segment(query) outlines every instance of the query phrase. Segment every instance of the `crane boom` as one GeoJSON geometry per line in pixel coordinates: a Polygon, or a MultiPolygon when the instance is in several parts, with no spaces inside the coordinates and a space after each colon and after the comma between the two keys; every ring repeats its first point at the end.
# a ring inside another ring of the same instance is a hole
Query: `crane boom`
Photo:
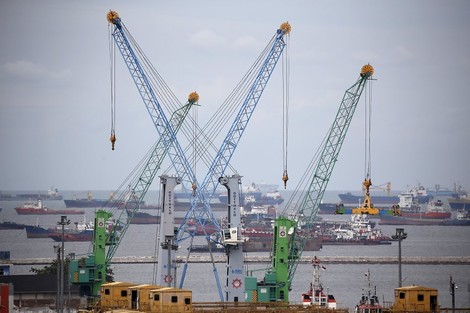
{"type": "Polygon", "coordinates": [[[291,27],[289,23],[284,22],[277,31],[275,37],[273,44],[248,93],[241,107],[212,163],[202,184],[202,188],[210,192],[211,196],[215,192],[219,182],[219,178],[223,175],[238,144],[246,128],[260,98],[279,59],[286,44],[283,37],[291,32],[291,27]]]}
{"type": "Polygon", "coordinates": [[[249,88],[242,104],[229,130],[209,168],[203,183],[198,188],[202,193],[206,195],[206,203],[201,207],[196,207],[197,203],[193,202],[191,208],[187,213],[180,229],[179,236],[180,240],[187,239],[184,235],[185,221],[192,219],[198,220],[204,223],[208,204],[219,184],[219,178],[223,176],[247,126],[278,61],[286,45],[284,38],[291,30],[290,23],[286,22],[281,24],[273,39],[269,50],[253,82],[249,88]]]}
{"type": "MultiPolygon", "coordinates": [[[[181,178],[182,182],[186,181],[186,185],[191,185],[196,182],[196,178],[191,166],[186,158],[173,130],[170,125],[157,98],[146,74],[134,50],[130,40],[129,40],[122,22],[117,13],[111,10],[107,16],[109,22],[115,26],[112,35],[116,45],[121,53],[125,63],[152,120],[154,125],[162,139],[165,146],[169,148],[168,152],[174,168],[177,172],[177,176],[181,178]]],[[[196,190],[197,195],[200,199],[204,199],[204,195],[196,190]]]]}
{"type": "MultiPolygon", "coordinates": [[[[122,197],[112,201],[109,211],[99,210],[95,213],[93,244],[93,253],[87,257],[87,261],[83,262],[79,260],[71,260],[70,266],[71,278],[71,283],[80,285],[83,293],[92,296],[98,296],[100,285],[107,281],[107,271],[114,255],[118,248],[120,243],[130,224],[131,219],[140,207],[147,192],[168,151],[168,145],[163,144],[163,135],[155,146],[151,154],[137,179],[134,181],[134,185],[130,186],[126,198],[130,200],[122,209],[122,197]],[[113,224],[108,223],[113,216],[111,209],[121,209],[118,219],[113,224]]],[[[192,105],[194,105],[198,98],[197,94],[191,93],[187,103],[181,108],[173,113],[170,119],[170,123],[177,134],[192,105]]]]}
{"type": "Polygon", "coordinates": [[[364,65],[361,71],[360,77],[353,86],[346,90],[334,121],[320,150],[319,157],[313,172],[311,181],[298,204],[294,209],[293,217],[280,217],[275,220],[274,227],[271,268],[266,273],[262,282],[256,283],[256,277],[247,277],[245,286],[253,286],[246,289],[249,301],[280,301],[289,302],[289,293],[296,270],[306,242],[311,238],[311,232],[315,218],[335,164],[359,100],[366,83],[371,77],[374,69],[369,65],[364,65]],[[262,290],[268,290],[264,297],[260,298],[262,290]]]}
{"type": "MultiPolygon", "coordinates": [[[[359,100],[366,84],[373,74],[373,67],[369,65],[365,65],[362,69],[359,78],[353,86],[346,90],[335,118],[326,138],[327,138],[321,150],[317,165],[309,187],[302,201],[296,211],[298,213],[297,217],[300,225],[307,225],[306,231],[310,232],[317,214],[328,183],[333,170],[359,100]]],[[[291,256],[297,254],[298,257],[290,258],[289,263],[288,284],[290,285],[294,277],[300,256],[301,256],[308,236],[294,236],[292,237],[298,241],[296,245],[290,245],[291,256]],[[298,248],[298,252],[293,250],[298,248]]]]}
{"type": "MultiPolygon", "coordinates": [[[[160,132],[160,137],[138,178],[123,197],[113,201],[111,207],[115,209],[122,208],[122,200],[124,200],[126,210],[121,210],[117,223],[109,225],[108,221],[112,218],[113,213],[102,210],[96,211],[93,245],[93,253],[87,257],[87,261],[83,262],[73,260],[70,267],[71,277],[71,283],[80,284],[85,293],[92,296],[98,296],[100,285],[107,280],[107,270],[121,240],[128,228],[132,218],[139,208],[155,176],[170,148],[176,139],[176,134],[181,127],[191,107],[198,101],[199,97],[197,93],[193,92],[189,95],[187,103],[173,113],[169,121],[167,121],[163,112],[144,73],[131,49],[121,48],[121,54],[129,56],[126,63],[142,96],[156,127],[160,132]],[[127,213],[127,218],[124,222],[123,215],[127,213]],[[161,123],[165,123],[165,127],[161,127],[161,123]],[[106,253],[106,246],[110,247],[106,253]]],[[[121,25],[120,20],[116,12],[110,11],[107,16],[108,21],[121,25]]],[[[118,41],[122,48],[128,44],[124,36],[116,35],[115,38],[122,39],[118,41]]],[[[122,31],[117,33],[124,35],[122,31]]]]}

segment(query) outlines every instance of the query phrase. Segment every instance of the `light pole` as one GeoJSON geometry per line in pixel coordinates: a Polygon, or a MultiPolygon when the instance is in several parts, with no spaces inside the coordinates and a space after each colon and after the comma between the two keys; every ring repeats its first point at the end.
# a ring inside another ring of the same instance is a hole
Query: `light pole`
{"type": "Polygon", "coordinates": [[[61,220],[56,224],[61,226],[61,239],[60,260],[60,285],[59,290],[60,288],[59,304],[58,313],[63,313],[63,308],[64,300],[63,302],[64,284],[64,235],[65,225],[69,225],[71,220],[67,220],[67,216],[61,216],[61,220]]]}
{"type": "Polygon", "coordinates": [[[399,275],[399,287],[402,287],[402,266],[401,268],[402,263],[401,256],[401,241],[407,238],[407,233],[405,233],[403,228],[396,228],[396,234],[392,236],[393,239],[398,240],[399,245],[398,254],[399,275]]]}
{"type": "Polygon", "coordinates": [[[57,253],[57,264],[56,268],[57,272],[57,284],[56,303],[56,311],[59,312],[60,304],[60,272],[59,268],[60,258],[61,252],[60,254],[61,248],[60,250],[60,245],[54,245],[54,252],[57,253]]]}
{"type": "Polygon", "coordinates": [[[452,312],[455,312],[455,289],[457,289],[458,288],[453,280],[452,276],[450,276],[450,293],[452,301],[452,312]]]}

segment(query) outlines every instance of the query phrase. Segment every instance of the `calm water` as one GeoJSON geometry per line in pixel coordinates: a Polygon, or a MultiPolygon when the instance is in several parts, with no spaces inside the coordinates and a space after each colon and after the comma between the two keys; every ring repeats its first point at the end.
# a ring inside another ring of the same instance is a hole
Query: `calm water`
{"type": "MultiPolygon", "coordinates": [[[[380,299],[393,302],[393,289],[398,286],[398,265],[331,265],[325,264],[326,270],[322,272],[321,280],[326,288],[335,295],[339,306],[353,308],[368,283],[365,274],[368,270],[371,274],[371,285],[375,286],[380,299]]],[[[416,226],[404,226],[409,237],[402,242],[402,256],[470,256],[470,227],[416,226]]],[[[451,307],[451,300],[449,289],[449,281],[451,274],[458,288],[455,293],[456,307],[470,307],[470,265],[409,265],[403,264],[402,269],[403,285],[422,285],[439,289],[439,301],[442,307],[451,307]]],[[[27,239],[25,230],[0,230],[0,251],[11,251],[11,259],[33,257],[55,257],[52,239],[27,239]]],[[[154,256],[156,230],[155,225],[131,225],[121,243],[115,256],[154,256]]],[[[193,290],[194,301],[216,301],[218,297],[212,264],[190,264],[185,281],[185,287],[193,290]]],[[[398,252],[398,243],[392,245],[372,246],[326,246],[319,252],[306,252],[303,254],[320,257],[327,256],[396,256],[398,252]]],[[[0,213],[0,220],[29,224],[38,224],[45,227],[55,225],[61,216],[18,216],[13,207],[23,204],[23,202],[0,202],[3,209],[0,213]]],[[[129,281],[139,283],[152,283],[153,267],[150,263],[141,265],[114,265],[115,280],[120,281],[129,281]]],[[[301,293],[307,290],[312,277],[312,267],[307,264],[299,264],[291,293],[291,301],[299,303],[301,293]]],[[[72,243],[65,243],[66,254],[74,252],[78,255],[89,252],[92,246],[88,243],[72,243]]],[[[29,274],[30,266],[14,266],[10,274],[29,274]]],[[[395,226],[378,225],[387,236],[395,233],[395,226]]],[[[44,203],[51,208],[65,208],[63,201],[50,201],[44,203]]],[[[336,192],[326,192],[325,201],[337,201],[336,192]]],[[[224,264],[216,264],[221,283],[223,283],[224,264]]],[[[94,209],[85,209],[85,216],[88,221],[93,218],[94,209]]],[[[61,192],[67,198],[71,198],[75,193],[79,198],[86,194],[71,192],[61,192]]],[[[80,215],[71,215],[67,217],[73,222],[82,220],[84,217],[80,215]]],[[[348,219],[348,216],[335,216],[321,215],[327,219],[348,219]]],[[[103,198],[108,196],[108,192],[95,192],[95,198],[103,198]]],[[[263,268],[260,264],[250,265],[248,269],[263,268]]],[[[151,194],[147,202],[152,203],[157,196],[151,194]]],[[[187,243],[183,242],[179,254],[184,255],[184,247],[187,243]]]]}

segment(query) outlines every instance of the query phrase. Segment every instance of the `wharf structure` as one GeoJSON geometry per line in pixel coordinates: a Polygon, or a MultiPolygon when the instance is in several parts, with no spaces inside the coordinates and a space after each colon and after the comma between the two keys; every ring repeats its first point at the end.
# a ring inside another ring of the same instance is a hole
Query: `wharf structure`
{"type": "MultiPolygon", "coordinates": [[[[322,263],[329,264],[398,264],[398,257],[393,257],[341,256],[322,256],[322,263]]],[[[406,264],[443,264],[466,265],[470,265],[470,256],[423,257],[419,256],[417,257],[402,257],[401,263],[406,264]]],[[[0,264],[17,265],[47,265],[53,262],[54,258],[23,258],[21,259],[0,260],[0,264]]],[[[111,263],[118,264],[136,264],[157,263],[156,257],[144,257],[128,256],[126,257],[114,257],[111,263]]],[[[247,263],[269,263],[270,259],[269,255],[247,255],[244,261],[247,263]]],[[[189,259],[189,263],[210,263],[211,259],[210,255],[200,255],[192,254],[189,259]]],[[[213,260],[217,263],[226,263],[226,254],[215,254],[213,260]]],[[[311,256],[301,256],[300,263],[308,264],[311,263],[311,256]]],[[[176,262],[184,262],[183,258],[178,257],[176,262]]]]}

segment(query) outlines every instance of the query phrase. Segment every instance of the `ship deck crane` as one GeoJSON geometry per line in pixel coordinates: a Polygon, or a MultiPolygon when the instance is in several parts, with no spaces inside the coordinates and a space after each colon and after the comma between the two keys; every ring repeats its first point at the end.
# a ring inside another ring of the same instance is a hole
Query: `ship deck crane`
{"type": "Polygon", "coordinates": [[[289,201],[282,216],[275,219],[273,237],[273,243],[271,255],[272,260],[270,268],[266,271],[262,280],[258,282],[256,277],[250,276],[245,277],[245,289],[247,296],[247,301],[254,302],[267,302],[274,301],[289,302],[289,293],[296,270],[306,242],[310,239],[315,218],[334,167],[359,100],[366,84],[371,78],[373,74],[373,67],[369,64],[362,67],[359,79],[345,93],[335,118],[319,151],[317,161],[311,163],[311,167],[306,171],[306,175],[310,175],[310,180],[304,179],[307,185],[296,188],[300,194],[297,199],[293,196],[289,201]],[[290,215],[287,215],[287,211],[292,204],[293,209],[290,215]]]}

